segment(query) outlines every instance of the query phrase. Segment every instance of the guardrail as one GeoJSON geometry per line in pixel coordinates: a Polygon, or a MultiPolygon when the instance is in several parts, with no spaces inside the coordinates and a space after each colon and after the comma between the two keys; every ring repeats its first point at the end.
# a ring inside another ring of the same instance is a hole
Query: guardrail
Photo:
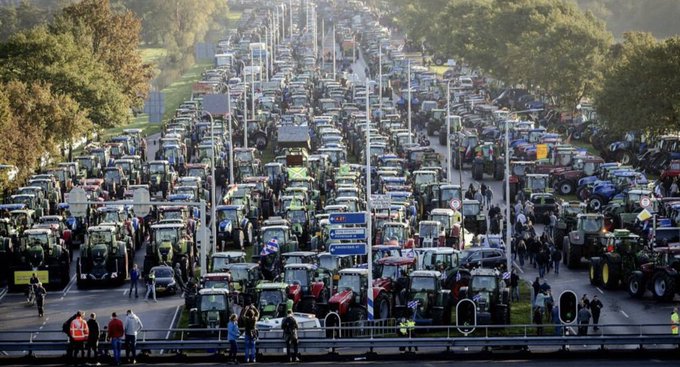
{"type": "MultiPolygon", "coordinates": [[[[545,330],[563,327],[559,335],[550,334],[536,335],[537,325],[479,326],[473,335],[465,336],[454,326],[418,326],[409,331],[409,335],[402,337],[393,337],[400,327],[386,324],[374,326],[342,326],[342,332],[336,327],[322,328],[330,338],[299,338],[299,348],[321,350],[330,353],[348,349],[355,353],[373,352],[380,349],[393,349],[398,347],[438,349],[449,351],[453,348],[481,348],[510,347],[527,349],[553,347],[559,350],[565,350],[571,345],[597,346],[601,348],[632,346],[648,349],[680,348],[680,336],[670,334],[670,324],[603,324],[597,333],[581,336],[573,335],[577,325],[540,325],[545,330]],[[513,335],[493,335],[500,332],[513,335]]],[[[229,349],[226,329],[155,329],[141,331],[138,337],[137,349],[149,353],[163,351],[185,352],[229,349]],[[172,339],[150,337],[150,335],[169,335],[172,339]]],[[[66,351],[67,341],[62,331],[31,330],[27,331],[0,331],[0,352],[11,353],[21,352],[31,355],[37,352],[66,351]]],[[[282,351],[286,345],[278,332],[276,338],[259,338],[257,348],[282,351]]],[[[318,334],[319,328],[299,329],[301,336],[307,331],[318,334]]],[[[103,342],[99,344],[102,350],[110,349],[109,342],[103,342]]]]}

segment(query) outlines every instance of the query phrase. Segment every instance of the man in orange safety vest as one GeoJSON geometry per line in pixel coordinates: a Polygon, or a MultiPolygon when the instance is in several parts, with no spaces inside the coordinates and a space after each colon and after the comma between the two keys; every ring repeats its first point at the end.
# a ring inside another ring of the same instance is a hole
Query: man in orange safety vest
{"type": "Polygon", "coordinates": [[[74,363],[78,358],[79,351],[81,355],[80,358],[84,360],[84,343],[88,340],[89,332],[89,328],[86,321],[82,317],[82,311],[78,311],[76,314],[76,318],[71,321],[70,328],[70,333],[72,345],[73,359],[74,363]]]}

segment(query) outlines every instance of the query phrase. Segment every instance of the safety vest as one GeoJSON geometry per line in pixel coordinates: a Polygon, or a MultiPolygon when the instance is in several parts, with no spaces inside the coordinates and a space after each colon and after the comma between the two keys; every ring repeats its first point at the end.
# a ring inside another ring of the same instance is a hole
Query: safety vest
{"type": "Polygon", "coordinates": [[[673,312],[671,315],[671,323],[672,323],[671,327],[671,331],[673,335],[678,335],[679,333],[680,316],[679,316],[677,312],[673,312]]]}
{"type": "Polygon", "coordinates": [[[415,326],[415,322],[413,321],[407,321],[405,322],[401,322],[400,325],[400,332],[404,335],[408,335],[408,332],[413,330],[415,326]]]}
{"type": "Polygon", "coordinates": [[[80,318],[75,318],[71,323],[70,328],[70,332],[71,336],[74,341],[87,341],[89,334],[89,329],[86,322],[80,318]]]}

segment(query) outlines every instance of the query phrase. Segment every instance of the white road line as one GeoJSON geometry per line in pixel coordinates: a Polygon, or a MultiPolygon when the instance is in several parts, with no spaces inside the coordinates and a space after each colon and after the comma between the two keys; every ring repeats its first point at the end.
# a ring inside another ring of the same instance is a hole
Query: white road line
{"type": "Polygon", "coordinates": [[[625,314],[627,313],[622,310],[619,311],[627,318],[630,318],[629,315],[625,314]]]}
{"type": "Polygon", "coordinates": [[[123,295],[127,295],[127,294],[129,290],[130,289],[127,289],[123,291],[123,295]]]}
{"type": "Polygon", "coordinates": [[[74,274],[67,286],[64,290],[61,299],[63,299],[68,293],[76,280],[76,274],[74,274]]]}
{"type": "MultiPolygon", "coordinates": [[[[176,308],[174,315],[169,326],[169,329],[171,329],[174,327],[176,319],[177,319],[180,309],[182,306],[183,305],[178,305],[176,308]]],[[[169,330],[167,331],[165,339],[167,340],[169,339],[171,332],[171,330],[169,330]]],[[[165,350],[161,350],[159,354],[163,354],[165,350]]]]}
{"type": "Polygon", "coordinates": [[[8,293],[8,292],[7,288],[4,288],[0,289],[0,301],[2,301],[2,300],[8,293]]]}
{"type": "Polygon", "coordinates": [[[598,287],[594,287],[602,294],[604,294],[604,292],[598,287]]]}

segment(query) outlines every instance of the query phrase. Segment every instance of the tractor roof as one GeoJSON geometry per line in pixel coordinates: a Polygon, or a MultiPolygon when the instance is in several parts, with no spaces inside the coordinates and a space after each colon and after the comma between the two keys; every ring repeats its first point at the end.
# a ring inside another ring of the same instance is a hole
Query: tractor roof
{"type": "Polygon", "coordinates": [[[204,288],[199,290],[199,295],[229,295],[229,290],[224,288],[204,288]]]}
{"type": "Polygon", "coordinates": [[[341,269],[339,273],[341,276],[346,275],[352,275],[367,276],[368,274],[368,269],[364,268],[347,268],[345,269],[341,269]]]}
{"type": "Polygon", "coordinates": [[[258,284],[257,283],[256,289],[259,290],[284,290],[289,286],[287,283],[277,282],[262,282],[258,284]]]}
{"type": "Polygon", "coordinates": [[[429,277],[439,279],[441,275],[441,273],[437,271],[431,270],[415,270],[417,271],[412,271],[409,275],[410,278],[417,277],[429,277]]]}
{"type": "Polygon", "coordinates": [[[303,269],[308,271],[312,271],[317,269],[317,266],[312,264],[304,263],[297,263],[295,264],[286,264],[284,268],[285,269],[303,269]]]}
{"type": "Polygon", "coordinates": [[[415,264],[415,258],[413,257],[397,256],[391,256],[387,257],[384,257],[378,260],[378,263],[382,265],[396,266],[407,265],[411,265],[415,264]]]}

